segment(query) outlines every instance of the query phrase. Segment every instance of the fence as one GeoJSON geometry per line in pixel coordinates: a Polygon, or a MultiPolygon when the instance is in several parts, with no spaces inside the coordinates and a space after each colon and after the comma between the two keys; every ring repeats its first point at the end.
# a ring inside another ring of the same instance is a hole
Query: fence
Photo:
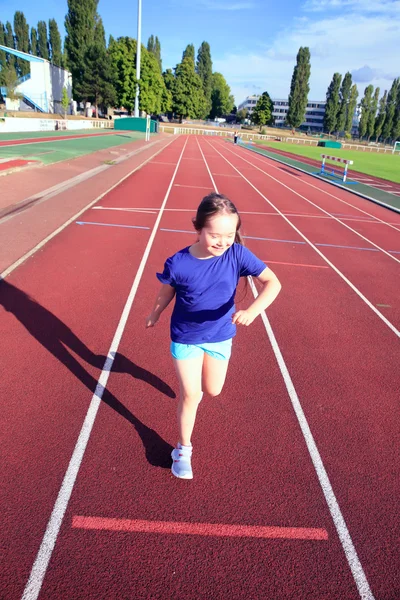
{"type": "MultiPolygon", "coordinates": [[[[294,144],[308,145],[317,147],[320,139],[286,137],[277,135],[265,135],[255,132],[246,132],[238,129],[240,138],[247,140],[260,140],[286,142],[294,144]]],[[[199,128],[179,127],[172,125],[160,125],[160,131],[169,132],[174,134],[193,135],[213,135],[223,137],[233,137],[234,131],[203,129],[199,128]]],[[[364,152],[389,153],[393,153],[393,146],[388,146],[381,147],[377,146],[369,146],[358,144],[353,144],[341,141],[343,149],[356,149],[364,152]]]]}

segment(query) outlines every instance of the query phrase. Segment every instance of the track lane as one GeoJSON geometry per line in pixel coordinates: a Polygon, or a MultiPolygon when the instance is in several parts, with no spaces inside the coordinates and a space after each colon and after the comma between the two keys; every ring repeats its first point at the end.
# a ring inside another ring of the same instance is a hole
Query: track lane
{"type": "MultiPolygon", "coordinates": [[[[368,234],[373,237],[365,236],[356,223],[351,222],[347,222],[342,218],[342,214],[336,215],[337,206],[334,199],[329,196],[321,196],[321,191],[313,187],[309,186],[307,190],[302,189],[302,182],[305,178],[292,179],[287,172],[279,174],[279,180],[269,164],[269,168],[258,166],[247,157],[243,155],[243,151],[239,154],[227,149],[232,156],[239,155],[244,164],[253,164],[254,168],[262,174],[268,177],[270,184],[277,183],[280,188],[284,188],[287,192],[289,198],[293,195],[297,196],[297,202],[301,210],[321,210],[321,215],[330,215],[335,222],[343,228],[353,232],[355,236],[374,245],[378,248],[385,252],[399,248],[400,228],[390,227],[379,228],[375,227],[376,221],[370,225],[363,223],[362,227],[367,230],[368,234]]],[[[343,208],[343,215],[356,216],[354,209],[346,204],[343,208]]],[[[393,260],[400,262],[399,258],[392,255],[393,260]]],[[[338,235],[340,235],[340,228],[338,228],[338,235]]]]}
{"type": "MultiPolygon", "coordinates": [[[[271,320],[301,398],[329,474],[361,561],[376,597],[390,599],[399,586],[398,577],[389,568],[400,559],[396,539],[399,530],[391,500],[399,495],[399,477],[393,471],[399,463],[398,446],[400,435],[398,424],[393,418],[400,384],[397,367],[398,343],[393,335],[353,293],[337,279],[333,271],[289,270],[278,265],[274,268],[284,283],[279,316],[271,320]],[[296,344],[292,343],[295,331],[296,344]],[[364,504],[368,497],[368,509],[364,504]],[[384,554],[385,560],[383,565],[381,558],[384,554]]],[[[240,205],[249,186],[231,198],[240,205]]],[[[214,150],[209,146],[205,152],[209,165],[213,164],[214,150]]],[[[274,232],[278,238],[282,221],[276,219],[274,232]]],[[[255,210],[265,202],[261,196],[255,210]]],[[[280,196],[270,198],[278,205],[280,196]]],[[[248,242],[259,246],[263,241],[248,242]]],[[[270,311],[273,315],[276,309],[274,304],[270,311]]]]}
{"type": "MultiPolygon", "coordinates": [[[[335,244],[347,247],[338,253],[336,248],[316,248],[315,252],[321,252],[329,261],[331,257],[331,267],[339,270],[343,277],[347,278],[348,285],[357,287],[353,291],[364,295],[364,300],[381,320],[392,329],[395,335],[399,336],[400,320],[400,306],[398,302],[398,289],[400,281],[400,266],[396,260],[371,246],[371,251],[361,251],[362,260],[369,275],[367,281],[358,268],[358,262],[353,255],[347,251],[352,248],[368,247],[367,243],[335,221],[324,220],[320,222],[317,231],[312,222],[302,219],[299,227],[293,222],[294,218],[283,217],[288,224],[292,223],[292,228],[305,237],[304,241],[315,245],[325,243],[329,245],[335,244]],[[383,314],[380,309],[382,304],[389,307],[390,311],[383,314]],[[365,245],[359,246],[360,240],[365,245]],[[321,237],[319,229],[324,233],[321,237]]],[[[224,157],[232,171],[243,174],[248,182],[248,187],[253,186],[264,196],[264,204],[281,211],[287,211],[291,200],[296,207],[298,203],[297,196],[289,195],[287,188],[283,188],[285,192],[282,198],[282,187],[276,182],[268,180],[258,169],[251,170],[251,166],[240,158],[235,156],[230,152],[222,154],[216,146],[213,151],[224,157]],[[242,171],[242,163],[247,167],[242,171]],[[273,202],[269,201],[271,197],[275,198],[273,202]]],[[[211,149],[211,144],[207,142],[211,149]]]]}
{"type": "MultiPolygon", "coordinates": [[[[249,160],[253,160],[257,166],[266,166],[274,172],[276,176],[287,175],[293,183],[294,179],[298,180],[298,185],[303,187],[304,191],[308,190],[308,194],[312,190],[336,201],[337,212],[342,213],[345,206],[352,207],[356,214],[363,215],[370,215],[384,223],[389,221],[398,227],[400,224],[400,213],[390,210],[375,203],[366,200],[358,196],[340,188],[335,188],[327,182],[320,180],[316,180],[308,175],[300,172],[290,166],[282,165],[265,156],[255,153],[248,152],[245,149],[236,147],[235,150],[237,154],[243,156],[249,160]]],[[[229,147],[232,150],[231,144],[229,147]]]]}
{"type": "MultiPolygon", "coordinates": [[[[3,466],[1,487],[4,504],[1,538],[8,541],[8,552],[2,555],[2,589],[7,589],[8,598],[19,598],[25,585],[91,397],[121,311],[150,232],[137,230],[133,236],[129,230],[109,228],[106,236],[101,228],[92,229],[71,225],[0,285],[0,299],[7,312],[2,314],[3,375],[2,382],[8,402],[2,402],[1,450],[3,466]]],[[[152,182],[158,186],[161,179],[167,182],[173,173],[174,166],[164,166],[164,176],[159,172],[159,179],[149,179],[151,167],[145,167],[130,178],[131,190],[144,185],[151,191],[152,182]]],[[[148,375],[136,363],[121,355],[116,362],[115,368],[127,373],[130,380],[148,375]]],[[[117,187],[110,195],[118,198],[120,191],[117,187]]],[[[182,148],[183,139],[173,143],[182,148]]],[[[149,226],[155,219],[149,214],[149,226]]]]}
{"type": "MultiPolygon", "coordinates": [[[[173,597],[178,594],[188,597],[238,597],[260,595],[293,598],[306,594],[318,598],[322,588],[326,598],[336,598],[344,589],[350,598],[358,598],[349,570],[343,569],[343,556],[293,414],[287,404],[287,396],[261,323],[257,322],[253,328],[241,330],[237,339],[226,391],[220,399],[204,399],[196,427],[195,479],[189,486],[171,476],[169,453],[176,440],[175,401],[141,380],[132,392],[127,378],[111,374],[108,387],[114,397],[122,399],[127,409],[123,423],[117,414],[103,406],[87,451],[42,594],[44,599],[53,595],[84,595],[89,585],[93,594],[147,594],[154,598],[173,597]],[[154,520],[246,524],[281,523],[288,526],[329,527],[329,544],[284,540],[231,540],[182,536],[163,536],[87,531],[72,528],[74,515],[85,515],[154,520]],[[73,554],[80,556],[74,574],[60,581],[58,565],[65,564],[73,554]],[[117,565],[118,579],[112,580],[109,551],[117,565]],[[267,393],[275,402],[260,401],[266,394],[266,374],[268,378],[267,393]],[[254,440],[263,440],[255,457],[254,440]],[[248,575],[244,580],[240,572],[246,562],[248,575]],[[83,565],[93,564],[91,576],[83,565]],[[250,373],[252,385],[243,385],[250,373]],[[266,553],[271,566],[265,571],[266,553]],[[315,569],[319,557],[323,565],[315,569]],[[260,364],[260,347],[264,358],[260,364]],[[179,566],[183,560],[185,573],[179,566]],[[216,576],[209,578],[210,569],[216,576]],[[210,456],[214,465],[210,471],[210,456]]],[[[129,323],[121,343],[121,352],[142,357],[144,369],[156,371],[158,377],[174,389],[176,385],[168,352],[168,314],[154,330],[144,332],[143,316],[147,314],[158,286],[154,273],[161,268],[166,257],[195,238],[190,233],[178,235],[161,230],[171,223],[171,212],[166,211],[147,264],[129,323]]],[[[201,196],[192,189],[183,194],[177,184],[171,193],[170,206],[195,209],[201,196]]],[[[192,161],[200,164],[192,174],[192,184],[206,185],[207,171],[200,161],[192,161]]],[[[190,213],[174,212],[174,228],[182,230],[190,224],[190,213]]],[[[186,177],[186,162],[175,178],[178,184],[186,177]]],[[[197,150],[194,140],[188,147],[188,152],[197,150]]]]}

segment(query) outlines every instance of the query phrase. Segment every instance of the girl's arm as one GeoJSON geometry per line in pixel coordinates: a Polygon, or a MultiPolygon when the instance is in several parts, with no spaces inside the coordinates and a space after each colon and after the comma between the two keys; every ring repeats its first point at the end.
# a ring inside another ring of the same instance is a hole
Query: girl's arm
{"type": "Polygon", "coordinates": [[[263,285],[262,289],[257,297],[247,310],[240,310],[235,313],[232,318],[232,322],[248,326],[252,323],[257,316],[269,306],[271,305],[278,295],[281,289],[281,285],[275,274],[267,267],[257,278],[263,285]]]}
{"type": "Polygon", "coordinates": [[[161,314],[164,310],[169,304],[175,296],[175,289],[171,286],[167,284],[163,284],[157,296],[153,309],[151,313],[146,320],[146,328],[154,326],[158,320],[161,314]]]}

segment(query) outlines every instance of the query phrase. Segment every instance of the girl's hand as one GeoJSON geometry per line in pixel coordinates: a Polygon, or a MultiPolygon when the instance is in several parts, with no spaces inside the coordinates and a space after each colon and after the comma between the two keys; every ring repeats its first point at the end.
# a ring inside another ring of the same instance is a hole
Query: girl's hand
{"type": "Polygon", "coordinates": [[[152,313],[151,315],[147,317],[146,322],[146,328],[153,327],[157,322],[159,318],[158,316],[154,316],[152,313]]]}
{"type": "Polygon", "coordinates": [[[232,324],[236,324],[234,323],[243,325],[248,326],[253,322],[257,315],[248,310],[240,310],[233,314],[232,319],[232,324]]]}

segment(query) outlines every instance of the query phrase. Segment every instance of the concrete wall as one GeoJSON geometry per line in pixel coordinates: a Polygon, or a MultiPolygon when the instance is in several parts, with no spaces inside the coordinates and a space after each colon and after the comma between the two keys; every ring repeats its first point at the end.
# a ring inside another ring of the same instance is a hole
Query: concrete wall
{"type": "Polygon", "coordinates": [[[56,130],[57,123],[62,124],[64,129],[71,130],[77,130],[99,128],[101,129],[114,127],[112,122],[106,120],[102,121],[81,120],[77,119],[66,120],[29,118],[6,117],[4,118],[0,118],[0,133],[19,132],[48,131],[52,131],[56,130]]]}

